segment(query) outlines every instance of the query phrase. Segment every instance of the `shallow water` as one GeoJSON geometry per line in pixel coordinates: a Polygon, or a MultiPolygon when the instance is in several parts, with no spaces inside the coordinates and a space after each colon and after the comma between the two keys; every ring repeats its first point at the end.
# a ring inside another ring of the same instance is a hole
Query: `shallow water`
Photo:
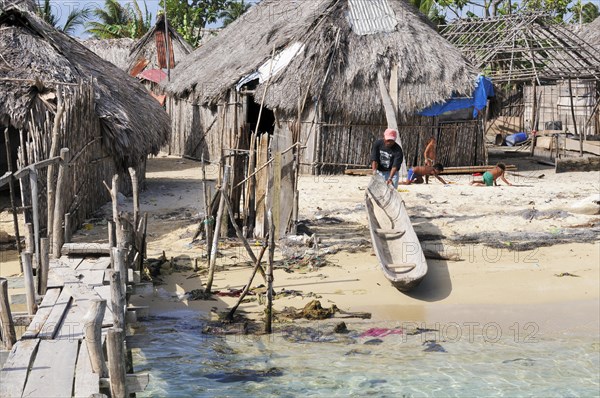
{"type": "Polygon", "coordinates": [[[316,397],[356,397],[374,394],[379,397],[598,397],[600,389],[600,342],[598,337],[567,336],[497,336],[489,331],[470,329],[445,335],[438,331],[427,331],[413,335],[406,334],[408,329],[414,332],[414,327],[401,329],[399,324],[365,323],[349,324],[350,333],[332,334],[333,325],[308,324],[302,329],[289,327],[271,336],[213,336],[202,334],[203,323],[194,312],[180,312],[167,317],[154,317],[140,324],[138,331],[143,349],[133,351],[135,372],[148,372],[151,376],[149,387],[138,397],[235,397],[239,396],[316,397]]]}

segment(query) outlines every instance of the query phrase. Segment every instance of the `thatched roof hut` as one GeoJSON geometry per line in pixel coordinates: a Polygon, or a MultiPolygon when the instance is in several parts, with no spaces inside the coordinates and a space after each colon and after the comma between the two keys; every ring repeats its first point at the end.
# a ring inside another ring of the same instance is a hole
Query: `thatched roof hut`
{"type": "MultiPolygon", "coordinates": [[[[107,200],[107,191],[102,185],[102,180],[109,181],[116,172],[121,175],[120,183],[121,193],[130,191],[128,168],[137,169],[139,180],[143,181],[146,155],[157,153],[170,133],[170,120],[166,113],[137,81],[112,64],[102,59],[74,39],[56,30],[31,13],[17,8],[9,8],[0,10],[0,132],[8,131],[14,156],[9,167],[24,167],[56,155],[51,148],[67,147],[71,154],[70,168],[78,172],[69,174],[69,188],[64,197],[75,226],[107,200]]],[[[22,186],[22,195],[26,202],[28,189],[22,186]]],[[[0,173],[5,172],[7,163],[2,163],[0,173]]],[[[5,153],[3,139],[0,150],[5,153]]]]}
{"type": "Polygon", "coordinates": [[[173,69],[181,59],[191,53],[193,49],[177,31],[169,24],[165,24],[165,19],[164,14],[159,14],[153,27],[131,47],[128,59],[127,71],[133,76],[137,76],[142,71],[146,69],[163,69],[168,68],[173,69]],[[168,29],[168,41],[165,41],[165,34],[168,29]],[[168,47],[169,56],[168,59],[166,53],[168,47]]]}
{"type": "Polygon", "coordinates": [[[580,38],[600,51],[600,16],[593,21],[589,23],[584,25],[581,29],[577,29],[576,32],[580,38]]]}
{"type": "Polygon", "coordinates": [[[135,40],[128,38],[122,38],[118,39],[90,39],[82,40],[83,45],[105,60],[110,62],[123,70],[127,70],[129,55],[134,44],[135,40]]]}
{"type": "Polygon", "coordinates": [[[96,95],[96,112],[103,128],[103,137],[107,146],[118,161],[117,165],[125,168],[139,163],[150,153],[156,154],[170,133],[168,116],[135,80],[128,77],[114,65],[103,60],[74,39],[56,30],[34,15],[14,9],[5,10],[0,16],[0,53],[4,59],[0,66],[3,79],[0,83],[0,124],[10,124],[17,128],[23,128],[27,122],[33,104],[42,92],[51,90],[54,83],[74,83],[92,79],[96,95]],[[34,81],[38,84],[26,83],[34,81]]]}
{"type": "MultiPolygon", "coordinates": [[[[402,115],[410,115],[432,104],[449,98],[453,93],[470,94],[474,84],[474,74],[459,51],[438,35],[427,19],[404,0],[331,0],[316,2],[305,2],[290,0],[263,0],[184,60],[175,70],[167,90],[177,98],[187,98],[201,104],[214,105],[226,98],[228,92],[244,77],[254,72],[270,58],[273,50],[277,53],[299,42],[300,48],[285,69],[272,78],[265,102],[268,108],[297,113],[299,97],[308,91],[308,99],[316,98],[322,89],[321,104],[325,113],[349,121],[366,121],[382,115],[381,97],[377,89],[377,73],[384,72],[387,81],[394,66],[398,66],[398,112],[402,115]]],[[[264,89],[265,81],[256,89],[261,93],[264,89]]]]}

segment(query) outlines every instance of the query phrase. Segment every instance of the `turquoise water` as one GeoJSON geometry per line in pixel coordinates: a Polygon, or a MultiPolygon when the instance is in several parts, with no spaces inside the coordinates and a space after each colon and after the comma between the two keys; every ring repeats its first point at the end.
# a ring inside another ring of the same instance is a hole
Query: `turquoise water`
{"type": "Polygon", "coordinates": [[[215,336],[202,334],[204,324],[194,312],[180,312],[167,317],[154,317],[140,324],[137,330],[143,349],[133,351],[135,372],[148,372],[151,376],[150,384],[144,393],[138,393],[137,397],[359,397],[369,395],[382,397],[600,397],[600,343],[598,337],[562,336],[545,337],[537,335],[532,338],[507,333],[503,336],[470,328],[460,333],[455,331],[446,335],[433,331],[410,335],[398,328],[399,324],[365,323],[348,324],[349,334],[332,334],[333,324],[306,323],[304,329],[289,327],[271,336],[215,336]]]}

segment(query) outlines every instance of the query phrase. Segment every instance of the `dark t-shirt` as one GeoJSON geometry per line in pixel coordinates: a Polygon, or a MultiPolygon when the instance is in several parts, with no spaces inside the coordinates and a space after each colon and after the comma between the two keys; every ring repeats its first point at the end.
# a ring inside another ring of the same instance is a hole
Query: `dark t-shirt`
{"type": "Polygon", "coordinates": [[[394,166],[399,170],[401,166],[403,158],[403,153],[401,147],[396,143],[390,147],[385,146],[384,139],[380,139],[375,141],[372,147],[371,156],[371,161],[376,161],[378,164],[378,171],[390,171],[394,166]]]}

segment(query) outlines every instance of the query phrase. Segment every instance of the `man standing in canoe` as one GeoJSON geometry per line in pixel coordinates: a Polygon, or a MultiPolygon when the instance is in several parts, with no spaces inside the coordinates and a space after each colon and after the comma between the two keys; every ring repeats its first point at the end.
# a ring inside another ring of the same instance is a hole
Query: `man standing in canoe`
{"type": "Polygon", "coordinates": [[[387,184],[392,184],[396,189],[398,186],[398,182],[399,176],[398,171],[402,165],[403,157],[403,153],[401,147],[396,142],[398,131],[394,129],[386,129],[384,133],[383,139],[376,140],[373,144],[371,154],[371,163],[373,174],[379,174],[385,179],[387,184]]]}

